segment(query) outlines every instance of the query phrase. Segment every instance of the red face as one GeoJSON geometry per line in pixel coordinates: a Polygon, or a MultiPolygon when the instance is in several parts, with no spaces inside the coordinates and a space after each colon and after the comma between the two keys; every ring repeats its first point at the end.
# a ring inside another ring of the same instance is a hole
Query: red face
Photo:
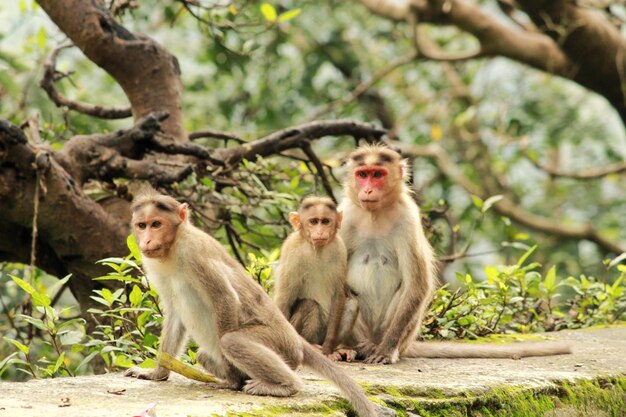
{"type": "Polygon", "coordinates": [[[383,196],[383,190],[389,172],[387,168],[382,166],[369,166],[367,167],[360,167],[355,169],[354,173],[358,191],[358,199],[364,209],[373,209],[377,207],[383,196]]]}

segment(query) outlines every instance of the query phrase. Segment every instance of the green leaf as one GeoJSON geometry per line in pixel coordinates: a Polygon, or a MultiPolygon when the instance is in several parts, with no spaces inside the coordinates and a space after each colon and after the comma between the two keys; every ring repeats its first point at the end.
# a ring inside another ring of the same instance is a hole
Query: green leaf
{"type": "Polygon", "coordinates": [[[89,363],[95,356],[99,354],[99,352],[97,351],[93,351],[95,352],[92,352],[80,362],[80,363],[75,369],[74,371],[76,374],[78,370],[89,363]]]}
{"type": "Polygon", "coordinates": [[[273,5],[272,5],[268,3],[262,3],[260,7],[261,12],[267,21],[272,23],[276,22],[277,18],[277,14],[276,10],[273,5]]]}
{"type": "Polygon", "coordinates": [[[44,49],[47,41],[47,34],[45,28],[42,26],[39,30],[37,34],[37,42],[38,46],[40,49],[44,49]]]}
{"type": "Polygon", "coordinates": [[[555,288],[556,276],[556,265],[553,265],[548,272],[544,280],[544,285],[546,289],[551,290],[555,288]]]}
{"type": "Polygon", "coordinates": [[[156,361],[153,359],[150,358],[145,360],[140,364],[139,363],[139,367],[144,368],[152,368],[156,367],[156,361]]]}
{"type": "Polygon", "coordinates": [[[115,365],[122,368],[129,368],[133,366],[134,366],[134,362],[127,357],[123,355],[117,355],[115,358],[115,365]]]}
{"type": "Polygon", "coordinates": [[[31,295],[34,306],[41,306],[46,307],[51,305],[51,301],[47,294],[39,292],[33,288],[30,284],[23,280],[17,277],[10,275],[10,276],[16,284],[26,292],[31,295]]]}
{"type": "Polygon", "coordinates": [[[538,245],[534,245],[523,254],[520,258],[517,263],[518,266],[521,266],[530,255],[536,250],[537,246],[538,245]]]}
{"type": "Polygon", "coordinates": [[[129,249],[131,254],[134,259],[141,260],[141,252],[138,245],[134,235],[130,234],[127,238],[127,246],[129,249]]]}
{"type": "Polygon", "coordinates": [[[141,303],[143,297],[143,293],[142,292],[137,285],[134,285],[132,290],[129,296],[129,300],[131,304],[132,307],[138,307],[141,303]]]}
{"type": "Polygon", "coordinates": [[[63,363],[65,356],[65,352],[61,352],[61,353],[55,364],[53,371],[53,373],[57,373],[60,367],[63,363]]]}
{"type": "Polygon", "coordinates": [[[499,274],[499,272],[497,268],[490,266],[486,266],[485,269],[487,279],[489,283],[490,283],[494,282],[497,278],[499,274]]]}
{"type": "Polygon", "coordinates": [[[31,324],[41,330],[48,331],[47,327],[42,320],[28,316],[20,314],[16,316],[19,317],[23,319],[27,322],[31,324]]]}
{"type": "Polygon", "coordinates": [[[482,210],[484,204],[483,200],[479,197],[475,195],[472,195],[471,197],[474,205],[478,208],[482,210]]]}
{"type": "Polygon", "coordinates": [[[280,22],[284,22],[292,19],[296,17],[301,13],[302,9],[298,8],[297,9],[293,9],[280,14],[278,18],[279,23],[280,22]]]}
{"type": "Polygon", "coordinates": [[[58,337],[61,343],[61,344],[65,346],[69,346],[74,345],[80,343],[83,339],[84,334],[80,331],[70,331],[58,337]]]}
{"type": "Polygon", "coordinates": [[[112,305],[115,299],[112,293],[109,289],[105,288],[104,287],[101,291],[102,298],[109,304],[107,305],[112,305]]]}
{"type": "Polygon", "coordinates": [[[48,291],[50,294],[55,293],[71,278],[71,273],[63,278],[54,283],[53,285],[49,287],[48,291]]]}
{"type": "Polygon", "coordinates": [[[11,343],[15,346],[23,353],[26,355],[30,354],[29,353],[29,347],[13,339],[11,339],[7,337],[3,337],[3,339],[11,343]]]}

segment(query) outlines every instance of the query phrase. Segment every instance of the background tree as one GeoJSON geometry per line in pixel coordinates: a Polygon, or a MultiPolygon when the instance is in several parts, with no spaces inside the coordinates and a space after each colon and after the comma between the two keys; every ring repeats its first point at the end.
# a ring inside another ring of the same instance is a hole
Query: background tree
{"type": "MultiPolygon", "coordinates": [[[[331,2],[153,1],[21,0],[0,10],[0,169],[0,259],[8,270],[18,274],[22,264],[31,264],[57,277],[73,274],[67,284],[84,311],[90,304],[95,277],[106,273],[98,259],[126,254],[128,202],[135,181],[147,181],[191,203],[197,218],[246,263],[248,252],[270,254],[288,230],[284,215],[299,196],[312,190],[337,196],[338,184],[335,176],[341,157],[358,139],[377,140],[383,137],[413,160],[413,184],[425,208],[433,242],[443,260],[458,260],[450,270],[473,270],[490,262],[506,262],[537,242],[539,259],[571,274],[603,272],[602,259],[624,252],[624,156],[624,39],[620,31],[626,12],[623,2],[581,1],[467,1],[455,0],[331,2]]],[[[0,294],[6,315],[13,309],[9,285],[0,294]]]]}

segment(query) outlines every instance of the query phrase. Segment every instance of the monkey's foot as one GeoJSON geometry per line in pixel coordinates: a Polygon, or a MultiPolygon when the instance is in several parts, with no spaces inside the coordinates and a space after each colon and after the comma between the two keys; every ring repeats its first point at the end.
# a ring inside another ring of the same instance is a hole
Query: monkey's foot
{"type": "Polygon", "coordinates": [[[252,379],[247,381],[243,388],[243,391],[248,394],[254,395],[267,396],[271,396],[284,397],[291,396],[297,393],[298,389],[296,387],[270,383],[256,379],[252,379]]]}
{"type": "Polygon", "coordinates": [[[207,384],[213,389],[235,390],[236,391],[240,390],[242,386],[242,382],[237,381],[233,381],[221,380],[218,382],[212,382],[207,384]]]}
{"type": "Polygon", "coordinates": [[[376,351],[364,359],[364,363],[369,364],[390,364],[397,363],[399,359],[399,354],[397,349],[390,354],[387,354],[376,351]]]}
{"type": "Polygon", "coordinates": [[[134,377],[140,379],[153,380],[160,381],[164,381],[168,379],[170,371],[164,368],[159,368],[147,369],[136,366],[126,370],[123,375],[129,377],[134,377]]]}

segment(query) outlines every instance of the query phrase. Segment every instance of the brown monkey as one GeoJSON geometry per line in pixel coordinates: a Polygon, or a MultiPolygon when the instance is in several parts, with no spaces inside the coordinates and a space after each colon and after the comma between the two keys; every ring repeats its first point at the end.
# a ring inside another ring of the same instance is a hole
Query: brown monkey
{"type": "Polygon", "coordinates": [[[289,220],[294,229],[282,246],[280,263],[275,282],[275,300],[278,307],[300,335],[313,345],[322,345],[322,353],[333,360],[339,360],[344,356],[349,362],[353,359],[356,352],[351,350],[334,351],[339,342],[340,332],[346,333],[352,326],[356,315],[356,301],[352,297],[346,312],[347,297],[349,290],[345,284],[347,269],[347,255],[344,243],[336,233],[341,226],[342,213],[337,211],[336,204],[328,197],[307,197],[302,202],[298,211],[289,213],[289,220]]]}
{"type": "Polygon", "coordinates": [[[397,152],[383,145],[366,145],[355,150],[348,156],[347,165],[348,176],[344,185],[345,196],[340,207],[344,214],[344,221],[341,235],[348,251],[348,283],[358,294],[360,312],[352,333],[360,357],[364,357],[366,363],[396,363],[400,357],[486,357],[541,356],[571,352],[569,346],[555,343],[497,347],[487,346],[463,346],[435,343],[420,343],[414,342],[435,287],[435,260],[432,249],[423,232],[419,209],[405,183],[406,163],[397,152]]]}
{"type": "MultiPolygon", "coordinates": [[[[226,387],[257,395],[290,396],[299,391],[302,383],[294,371],[300,364],[305,364],[340,386],[360,416],[376,416],[375,408],[357,384],[339,370],[298,335],[265,292],[225,250],[216,240],[190,223],[187,204],[180,204],[174,199],[151,190],[135,198],[132,205],[132,227],[140,248],[147,276],[159,294],[164,306],[164,322],[160,350],[176,357],[187,335],[191,335],[201,349],[198,354],[198,362],[210,372],[224,381],[226,387]]],[[[166,380],[170,371],[158,365],[155,369],[131,368],[124,374],[144,379],[166,380]]]]}

